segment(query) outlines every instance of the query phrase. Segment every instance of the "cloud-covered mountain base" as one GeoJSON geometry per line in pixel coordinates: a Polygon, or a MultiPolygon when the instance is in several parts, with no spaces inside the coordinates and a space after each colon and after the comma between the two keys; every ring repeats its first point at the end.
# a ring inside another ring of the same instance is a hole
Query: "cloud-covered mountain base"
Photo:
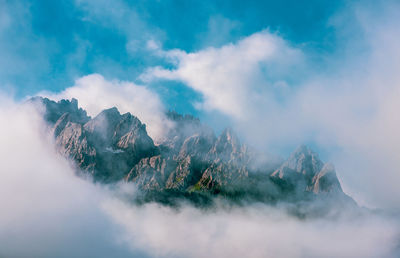
{"type": "Polygon", "coordinates": [[[303,220],[289,215],[282,208],[256,204],[228,208],[222,204],[223,208],[217,208],[210,210],[200,210],[185,204],[176,209],[152,203],[138,206],[126,202],[124,196],[136,195],[130,184],[123,184],[113,188],[93,184],[76,176],[70,163],[56,153],[53,140],[46,131],[46,127],[38,113],[29,106],[17,104],[3,96],[0,103],[0,154],[2,158],[0,165],[0,201],[2,211],[0,215],[0,257],[154,257],[327,257],[397,257],[399,249],[400,228],[397,221],[387,216],[373,214],[367,211],[359,213],[352,213],[344,211],[341,215],[303,220]]]}
{"type": "Polygon", "coordinates": [[[116,107],[105,109],[94,117],[89,117],[84,109],[78,107],[78,99],[64,100],[56,102],[46,98],[36,97],[28,101],[39,107],[48,126],[50,134],[54,136],[58,152],[73,162],[78,174],[98,182],[108,184],[124,181],[133,183],[141,190],[139,194],[130,198],[138,203],[156,202],[172,206],[179,207],[182,200],[189,201],[197,207],[210,208],[215,204],[215,199],[223,200],[231,205],[244,205],[257,202],[272,205],[285,203],[291,213],[299,217],[320,216],[336,210],[357,209],[356,203],[344,193],[332,164],[322,162],[317,153],[303,145],[297,148],[286,161],[275,161],[267,154],[262,153],[242,143],[232,129],[227,128],[219,136],[215,135],[212,129],[201,123],[199,119],[188,115],[183,116],[173,112],[165,113],[171,128],[164,131],[163,139],[157,143],[147,134],[146,125],[130,113],[121,114],[116,107]]]}
{"type": "Polygon", "coordinates": [[[140,208],[128,206],[120,202],[106,203],[106,209],[112,217],[126,229],[125,240],[134,248],[141,248],[147,250],[152,250],[151,255],[178,257],[395,257],[396,240],[398,244],[399,232],[393,221],[369,214],[359,215],[349,214],[333,219],[323,218],[303,221],[288,215],[281,210],[263,205],[204,212],[188,206],[178,211],[152,204],[140,208]]]}

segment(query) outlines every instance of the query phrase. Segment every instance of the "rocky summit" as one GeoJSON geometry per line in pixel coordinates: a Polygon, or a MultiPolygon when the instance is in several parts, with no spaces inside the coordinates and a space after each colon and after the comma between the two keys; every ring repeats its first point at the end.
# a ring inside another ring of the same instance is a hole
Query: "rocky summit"
{"type": "Polygon", "coordinates": [[[288,159],[280,164],[264,162],[259,162],[261,155],[242,143],[232,129],[226,129],[217,137],[213,130],[200,122],[197,118],[187,115],[183,116],[175,112],[168,112],[167,116],[175,126],[166,132],[162,141],[155,144],[152,138],[147,134],[146,127],[138,118],[129,113],[121,114],[116,107],[104,110],[91,119],[83,109],[78,107],[78,101],[75,99],[56,102],[46,98],[36,97],[30,100],[44,107],[43,115],[54,135],[58,151],[63,155],[73,160],[77,167],[77,171],[82,175],[89,175],[94,181],[108,184],[123,181],[135,183],[143,194],[143,200],[151,201],[170,202],[171,196],[193,200],[197,202],[208,201],[210,197],[220,197],[238,202],[249,201],[264,202],[275,204],[284,201],[295,203],[311,200],[334,200],[341,203],[354,203],[351,198],[343,193],[333,165],[322,163],[317,154],[305,146],[301,146],[292,153],[288,159]]]}

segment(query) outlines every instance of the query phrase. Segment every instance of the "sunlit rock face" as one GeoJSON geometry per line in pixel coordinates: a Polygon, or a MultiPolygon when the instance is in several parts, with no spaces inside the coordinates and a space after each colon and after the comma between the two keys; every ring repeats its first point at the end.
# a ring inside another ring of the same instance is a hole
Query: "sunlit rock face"
{"type": "Polygon", "coordinates": [[[212,129],[201,123],[197,118],[187,115],[183,116],[174,112],[167,113],[167,117],[175,125],[165,133],[164,138],[156,144],[147,133],[145,125],[136,117],[130,113],[120,114],[116,107],[104,110],[93,118],[87,116],[86,112],[78,107],[77,99],[55,102],[45,98],[35,98],[31,100],[42,104],[44,117],[48,123],[54,136],[59,152],[74,161],[81,174],[90,175],[96,182],[111,183],[121,181],[134,182],[143,192],[170,193],[187,195],[204,194],[208,196],[221,196],[237,201],[255,201],[275,203],[281,200],[306,200],[321,196],[339,196],[343,199],[349,198],[343,193],[333,165],[323,163],[315,153],[305,146],[301,146],[291,154],[289,158],[281,164],[272,164],[254,165],[261,154],[256,152],[241,142],[232,129],[226,129],[217,137],[212,129]]]}

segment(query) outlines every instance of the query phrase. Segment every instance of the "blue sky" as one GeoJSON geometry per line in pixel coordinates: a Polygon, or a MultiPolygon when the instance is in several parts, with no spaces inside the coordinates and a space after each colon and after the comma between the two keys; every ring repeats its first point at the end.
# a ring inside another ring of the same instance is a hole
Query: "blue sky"
{"type": "MultiPolygon", "coordinates": [[[[217,47],[236,41],[251,34],[267,28],[282,35],[287,41],[320,51],[332,52],[336,49],[334,29],[329,25],[329,19],[345,5],[340,1],[182,1],[22,1],[0,0],[1,16],[0,53],[3,57],[0,66],[0,84],[7,89],[13,88],[17,97],[33,94],[44,89],[58,91],[72,85],[75,79],[91,73],[99,73],[108,78],[115,78],[134,81],[146,67],[163,64],[163,60],[151,55],[145,48],[146,42],[150,39],[158,41],[165,50],[177,48],[190,52],[212,46],[217,47]]],[[[168,101],[175,95],[183,95],[190,99],[200,97],[196,93],[178,84],[172,88],[178,91],[165,97],[168,101]]],[[[162,94],[162,86],[154,86],[162,94]]],[[[184,108],[177,106],[182,112],[184,108]]]]}
{"type": "MultiPolygon", "coordinates": [[[[253,90],[257,94],[265,91],[266,85],[279,84],[287,84],[289,88],[295,88],[316,73],[330,73],[338,67],[336,63],[351,62],[343,59],[347,51],[355,52],[362,51],[363,46],[356,40],[363,32],[357,28],[359,21],[352,18],[355,5],[371,5],[373,10],[380,6],[369,1],[327,1],[298,1],[294,0],[274,1],[187,1],[181,0],[117,1],[96,0],[54,1],[50,0],[32,1],[18,1],[0,0],[0,86],[2,90],[11,93],[18,99],[44,91],[59,92],[73,85],[77,79],[90,74],[97,73],[109,80],[114,79],[144,84],[159,95],[166,109],[174,109],[181,113],[190,113],[198,116],[218,130],[233,123],[231,115],[216,107],[210,109],[204,108],[207,96],[204,91],[191,85],[182,78],[140,81],[141,76],[153,67],[173,69],[176,64],[149,48],[147,43],[154,42],[165,53],[174,49],[188,53],[198,53],[211,47],[219,49],[230,44],[237,44],[242,40],[265,30],[283,40],[287,48],[302,52],[305,58],[297,63],[289,65],[296,68],[284,67],[277,71],[275,63],[267,64],[259,69],[267,79],[258,79],[250,82],[261,86],[253,90]],[[356,48],[347,46],[356,43],[356,48]]],[[[288,100],[282,92],[272,92],[276,101],[283,104],[288,100]]],[[[303,141],[313,144],[313,139],[298,139],[289,148],[303,141]]],[[[233,88],[226,91],[237,91],[233,88]]]]}

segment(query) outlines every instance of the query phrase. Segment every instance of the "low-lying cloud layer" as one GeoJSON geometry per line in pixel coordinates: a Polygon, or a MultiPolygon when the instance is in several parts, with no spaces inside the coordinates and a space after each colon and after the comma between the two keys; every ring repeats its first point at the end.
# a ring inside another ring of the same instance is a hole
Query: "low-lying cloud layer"
{"type": "Polygon", "coordinates": [[[339,218],[334,220],[320,219],[301,221],[287,215],[282,211],[262,205],[257,205],[227,210],[219,210],[211,212],[203,212],[191,207],[186,207],[179,211],[151,204],[139,209],[130,207],[121,203],[114,202],[106,205],[106,209],[126,230],[125,239],[134,249],[139,247],[152,250],[150,254],[154,256],[189,257],[392,257],[399,243],[399,234],[398,227],[393,227],[394,222],[370,215],[339,218]]]}
{"type": "Polygon", "coordinates": [[[35,109],[28,105],[17,104],[7,98],[1,97],[0,108],[0,142],[0,154],[2,158],[0,165],[0,200],[2,211],[0,218],[0,256],[11,257],[142,257],[150,256],[165,257],[310,257],[332,256],[339,257],[395,257],[399,242],[400,231],[398,223],[388,217],[368,214],[360,215],[348,214],[334,219],[323,218],[312,220],[299,220],[276,208],[258,205],[229,209],[219,209],[212,211],[202,211],[184,204],[180,210],[176,210],[154,204],[135,206],[118,197],[125,193],[134,194],[134,185],[124,184],[116,190],[93,184],[75,176],[70,163],[55,152],[53,141],[46,131],[46,126],[35,109]]]}
{"type": "Polygon", "coordinates": [[[49,137],[45,132],[45,126],[37,112],[31,107],[16,104],[2,96],[0,107],[0,121],[1,127],[0,140],[1,144],[0,149],[1,162],[0,167],[1,180],[0,187],[0,200],[2,212],[0,216],[0,257],[53,257],[57,256],[72,257],[95,256],[119,251],[119,246],[111,238],[112,229],[106,224],[111,225],[106,216],[102,215],[98,202],[104,197],[102,192],[95,186],[76,177],[68,161],[57,155],[49,137]]]}

